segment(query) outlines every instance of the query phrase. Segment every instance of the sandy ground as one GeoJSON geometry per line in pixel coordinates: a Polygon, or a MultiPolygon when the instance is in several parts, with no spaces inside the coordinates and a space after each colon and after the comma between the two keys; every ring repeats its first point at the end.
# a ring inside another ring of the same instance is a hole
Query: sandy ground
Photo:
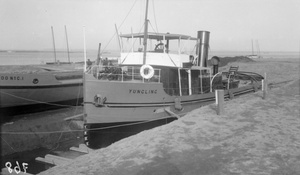
{"type": "Polygon", "coordinates": [[[92,174],[96,175],[101,174],[129,174],[133,175],[168,174],[176,175],[181,174],[190,175],[199,174],[203,175],[216,174],[237,175],[241,174],[262,175],[273,174],[300,175],[300,119],[299,60],[295,59],[281,60],[271,60],[263,59],[247,63],[232,62],[222,69],[227,70],[230,65],[239,65],[240,70],[256,72],[262,74],[267,73],[268,83],[272,84],[269,88],[267,98],[263,100],[261,91],[230,100],[225,103],[225,114],[217,116],[214,104],[194,110],[175,122],[143,132],[115,143],[108,147],[80,157],[64,166],[56,166],[40,174],[92,174]]]}

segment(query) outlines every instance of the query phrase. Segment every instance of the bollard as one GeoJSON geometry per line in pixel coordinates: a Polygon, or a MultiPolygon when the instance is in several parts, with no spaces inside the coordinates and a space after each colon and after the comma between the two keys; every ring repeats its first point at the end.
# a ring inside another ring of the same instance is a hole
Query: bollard
{"type": "Polygon", "coordinates": [[[267,86],[266,72],[263,81],[262,79],[262,84],[263,98],[265,100],[267,95],[267,91],[268,85],[267,86]]]}
{"type": "Polygon", "coordinates": [[[265,100],[267,95],[267,87],[268,89],[267,85],[266,80],[262,80],[262,85],[263,97],[264,101],[265,100]]]}
{"type": "Polygon", "coordinates": [[[230,90],[228,90],[230,100],[231,99],[235,98],[234,97],[234,95],[232,91],[230,90]]]}
{"type": "Polygon", "coordinates": [[[224,90],[216,90],[215,93],[216,100],[217,110],[217,115],[223,115],[225,113],[224,108],[224,90]]]}

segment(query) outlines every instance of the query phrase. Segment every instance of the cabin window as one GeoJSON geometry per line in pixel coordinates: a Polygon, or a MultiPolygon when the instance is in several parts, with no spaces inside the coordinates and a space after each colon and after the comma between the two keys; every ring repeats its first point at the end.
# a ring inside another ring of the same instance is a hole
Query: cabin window
{"type": "Polygon", "coordinates": [[[181,89],[182,95],[189,95],[189,88],[188,83],[189,85],[188,78],[188,74],[187,70],[183,69],[180,70],[181,82],[181,89]]]}
{"type": "Polygon", "coordinates": [[[161,68],[161,81],[163,84],[164,91],[168,94],[172,96],[179,96],[179,87],[178,76],[178,72],[177,68],[175,69],[165,68],[161,68]]]}
{"type": "MultiPolygon", "coordinates": [[[[184,96],[189,95],[191,89],[191,94],[197,94],[206,93],[210,92],[210,74],[205,71],[204,70],[200,72],[200,70],[191,70],[191,86],[189,89],[189,76],[188,69],[180,69],[180,75],[181,95],[184,96]]],[[[179,80],[178,73],[178,69],[168,69],[164,68],[166,69],[162,69],[162,76],[161,78],[165,92],[170,95],[173,96],[180,96],[179,80]]]]}
{"type": "Polygon", "coordinates": [[[200,94],[201,92],[201,84],[199,76],[200,74],[200,70],[192,70],[191,73],[191,78],[192,84],[191,82],[192,88],[192,94],[200,94]]]}

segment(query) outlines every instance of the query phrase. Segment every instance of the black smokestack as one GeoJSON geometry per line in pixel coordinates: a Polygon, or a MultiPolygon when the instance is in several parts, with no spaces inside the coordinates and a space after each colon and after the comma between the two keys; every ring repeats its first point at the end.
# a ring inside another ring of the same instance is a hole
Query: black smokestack
{"type": "Polygon", "coordinates": [[[198,31],[198,35],[197,36],[198,40],[197,55],[198,55],[197,66],[203,67],[207,67],[208,54],[209,42],[209,38],[210,32],[206,31],[198,31]]]}

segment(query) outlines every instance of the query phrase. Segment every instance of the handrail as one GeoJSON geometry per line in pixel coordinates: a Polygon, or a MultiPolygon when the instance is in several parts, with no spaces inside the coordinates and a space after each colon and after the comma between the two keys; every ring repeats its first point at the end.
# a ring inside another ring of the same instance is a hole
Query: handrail
{"type": "Polygon", "coordinates": [[[247,76],[252,78],[253,80],[257,82],[258,81],[263,79],[265,78],[261,75],[257,73],[253,72],[238,71],[237,74],[240,75],[247,75],[247,76]],[[250,75],[251,74],[253,75],[250,75]]]}
{"type": "Polygon", "coordinates": [[[224,72],[219,72],[213,76],[210,82],[210,92],[212,92],[212,86],[213,88],[212,84],[215,77],[219,74],[223,73],[224,72]]]}
{"type": "Polygon", "coordinates": [[[243,76],[250,77],[250,80],[254,80],[256,82],[261,80],[265,78],[264,77],[256,73],[250,72],[237,72],[237,76],[243,76]],[[252,74],[254,75],[249,75],[252,74]]]}
{"type": "Polygon", "coordinates": [[[149,82],[154,83],[152,82],[160,83],[161,79],[161,69],[154,69],[154,75],[151,79],[147,80],[144,79],[140,74],[140,66],[110,66],[98,65],[94,65],[90,70],[85,73],[89,74],[93,74],[93,76],[97,79],[102,79],[118,81],[124,82],[125,81],[135,81],[137,80],[143,82],[149,82]]]}

